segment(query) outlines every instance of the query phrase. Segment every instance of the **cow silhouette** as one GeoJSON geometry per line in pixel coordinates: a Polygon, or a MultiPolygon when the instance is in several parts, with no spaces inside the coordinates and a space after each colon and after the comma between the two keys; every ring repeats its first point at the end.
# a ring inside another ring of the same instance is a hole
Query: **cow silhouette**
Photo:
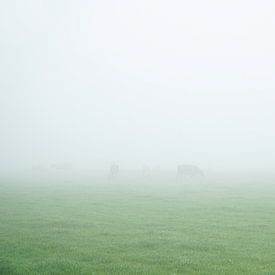
{"type": "Polygon", "coordinates": [[[111,179],[117,177],[119,173],[119,165],[115,163],[114,163],[110,166],[109,175],[109,179],[111,179]]]}
{"type": "Polygon", "coordinates": [[[177,170],[177,175],[180,176],[204,176],[204,172],[198,167],[194,165],[178,165],[177,170]]]}
{"type": "Polygon", "coordinates": [[[142,170],[142,175],[145,177],[147,177],[151,175],[152,171],[152,169],[148,166],[144,166],[142,170]]]}
{"type": "Polygon", "coordinates": [[[62,171],[71,171],[72,169],[72,164],[70,163],[55,163],[57,164],[52,164],[51,167],[53,170],[59,171],[57,170],[62,171]]]}

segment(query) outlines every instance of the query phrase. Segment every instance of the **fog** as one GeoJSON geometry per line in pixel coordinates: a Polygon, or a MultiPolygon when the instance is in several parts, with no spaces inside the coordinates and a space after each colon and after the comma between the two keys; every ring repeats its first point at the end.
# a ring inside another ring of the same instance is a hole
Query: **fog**
{"type": "Polygon", "coordinates": [[[274,18],[275,2],[270,0],[256,1],[241,0],[235,1],[181,1],[143,0],[139,1],[75,0],[44,1],[40,0],[0,0],[0,172],[18,172],[42,164],[46,166],[58,163],[71,163],[74,169],[108,169],[113,160],[123,169],[140,169],[144,165],[158,166],[162,169],[175,169],[178,164],[194,164],[205,170],[226,171],[253,171],[265,172],[275,170],[275,57],[274,18]]]}

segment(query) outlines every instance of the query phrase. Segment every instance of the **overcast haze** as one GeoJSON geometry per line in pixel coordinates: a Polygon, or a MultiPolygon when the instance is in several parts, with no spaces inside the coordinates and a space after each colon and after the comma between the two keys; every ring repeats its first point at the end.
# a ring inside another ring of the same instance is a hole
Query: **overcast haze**
{"type": "Polygon", "coordinates": [[[1,171],[18,171],[41,163],[47,165],[53,163],[70,162],[78,169],[105,169],[114,160],[123,168],[139,168],[146,164],[171,169],[181,163],[195,164],[205,169],[248,170],[273,171],[275,163],[275,40],[274,36],[275,18],[275,2],[271,0],[257,1],[240,0],[236,1],[166,1],[153,0],[131,1],[113,1],[99,0],[83,1],[0,0],[0,160],[1,171]]]}

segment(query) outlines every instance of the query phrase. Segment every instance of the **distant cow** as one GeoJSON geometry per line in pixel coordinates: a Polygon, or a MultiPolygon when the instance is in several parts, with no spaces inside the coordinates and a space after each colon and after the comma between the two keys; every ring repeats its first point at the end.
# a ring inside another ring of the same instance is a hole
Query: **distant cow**
{"type": "Polygon", "coordinates": [[[52,163],[51,168],[55,170],[66,171],[71,171],[72,169],[72,164],[70,163],[56,163],[58,164],[53,164],[52,163]]]}
{"type": "Polygon", "coordinates": [[[48,170],[46,166],[41,164],[39,165],[34,165],[32,168],[32,172],[38,174],[44,173],[48,172],[48,170]]]}
{"type": "Polygon", "coordinates": [[[178,165],[177,170],[177,175],[180,176],[203,176],[204,174],[202,170],[198,167],[194,165],[178,165]]]}
{"type": "Polygon", "coordinates": [[[142,175],[146,177],[151,175],[151,171],[152,172],[150,167],[148,166],[144,166],[142,170],[142,175]]]}
{"type": "Polygon", "coordinates": [[[154,166],[149,166],[145,165],[147,166],[143,166],[142,173],[143,176],[146,177],[151,176],[155,176],[159,174],[160,172],[160,167],[158,165],[154,166]]]}
{"type": "Polygon", "coordinates": [[[113,163],[110,168],[109,175],[109,177],[110,179],[118,176],[119,170],[119,166],[115,163],[113,163]]]}

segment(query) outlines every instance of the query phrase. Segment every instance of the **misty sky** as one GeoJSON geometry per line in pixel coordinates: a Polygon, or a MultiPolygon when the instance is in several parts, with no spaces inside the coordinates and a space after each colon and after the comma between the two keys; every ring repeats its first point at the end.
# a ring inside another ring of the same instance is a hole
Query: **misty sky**
{"type": "Polygon", "coordinates": [[[266,170],[275,168],[275,2],[271,0],[254,1],[249,0],[227,1],[208,0],[180,1],[143,0],[139,1],[75,0],[0,0],[0,165],[2,170],[27,169],[33,165],[70,162],[77,168],[106,168],[113,160],[128,168],[139,168],[146,164],[172,168],[181,163],[197,164],[204,169],[266,170]]]}

